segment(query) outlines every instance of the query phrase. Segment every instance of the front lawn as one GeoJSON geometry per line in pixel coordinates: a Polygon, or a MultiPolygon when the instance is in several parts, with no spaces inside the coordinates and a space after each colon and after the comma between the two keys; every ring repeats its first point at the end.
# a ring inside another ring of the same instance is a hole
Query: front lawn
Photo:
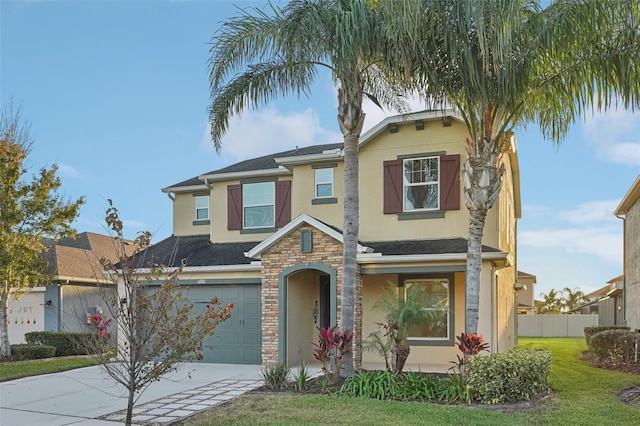
{"type": "Polygon", "coordinates": [[[0,382],[31,376],[65,371],[78,368],[96,365],[98,363],[94,357],[88,356],[69,356],[65,357],[51,358],[27,361],[5,362],[0,363],[0,382]]]}
{"type": "Polygon", "coordinates": [[[635,425],[640,423],[640,410],[618,401],[617,394],[623,389],[640,384],[640,376],[595,368],[580,359],[582,352],[587,349],[584,338],[520,338],[520,345],[524,347],[543,347],[552,350],[552,360],[550,381],[555,396],[542,404],[526,408],[519,407],[501,412],[491,408],[409,402],[393,402],[323,395],[251,394],[236,398],[226,405],[212,409],[183,424],[193,426],[215,425],[219,424],[232,425],[319,425],[392,424],[415,425],[523,425],[528,424],[567,425],[635,425]]]}

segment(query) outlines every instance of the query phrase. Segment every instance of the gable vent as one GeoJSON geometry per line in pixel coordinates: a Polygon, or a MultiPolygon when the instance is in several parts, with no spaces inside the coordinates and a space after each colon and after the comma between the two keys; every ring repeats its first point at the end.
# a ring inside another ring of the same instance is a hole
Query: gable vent
{"type": "Polygon", "coordinates": [[[302,230],[301,233],[301,252],[304,253],[311,253],[313,248],[312,245],[312,231],[310,230],[302,230]]]}

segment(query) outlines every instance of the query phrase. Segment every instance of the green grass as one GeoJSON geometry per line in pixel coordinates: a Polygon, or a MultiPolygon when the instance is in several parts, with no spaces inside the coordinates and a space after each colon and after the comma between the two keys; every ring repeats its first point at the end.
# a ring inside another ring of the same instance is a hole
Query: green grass
{"type": "Polygon", "coordinates": [[[0,363],[0,382],[37,375],[51,373],[60,372],[78,368],[96,365],[98,363],[95,358],[86,356],[67,356],[69,357],[49,358],[50,359],[0,363]]]}
{"type": "Polygon", "coordinates": [[[324,424],[343,425],[391,424],[414,425],[633,425],[640,424],[640,411],[619,401],[616,394],[623,389],[640,383],[640,376],[592,368],[590,364],[579,359],[586,346],[583,338],[520,338],[520,345],[526,347],[546,347],[552,351],[551,385],[555,395],[541,405],[505,412],[483,407],[474,407],[425,403],[381,401],[323,395],[247,395],[234,399],[228,404],[208,411],[185,424],[202,426],[207,425],[320,425],[324,424]]]}

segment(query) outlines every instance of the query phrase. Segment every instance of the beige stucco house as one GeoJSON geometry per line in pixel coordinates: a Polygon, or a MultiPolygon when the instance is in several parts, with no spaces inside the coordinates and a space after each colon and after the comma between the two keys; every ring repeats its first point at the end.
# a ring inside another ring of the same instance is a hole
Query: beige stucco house
{"type": "MultiPolygon", "coordinates": [[[[210,342],[214,350],[204,352],[205,361],[299,365],[302,361],[313,362],[312,347],[318,328],[339,324],[342,275],[343,178],[344,174],[342,143],[306,147],[243,161],[218,170],[205,173],[162,189],[173,200],[173,235],[148,249],[153,257],[167,265],[185,265],[180,283],[188,284],[190,296],[198,308],[214,295],[235,305],[231,319],[219,326],[210,342]]],[[[439,365],[448,368],[456,356],[455,337],[465,329],[465,273],[469,214],[463,202],[460,168],[465,156],[466,128],[455,111],[427,111],[387,118],[362,135],[360,143],[360,227],[358,253],[355,338],[358,343],[372,331],[385,314],[372,308],[386,285],[398,286],[400,295],[406,285],[423,285],[439,302],[443,321],[416,329],[410,337],[412,349],[407,366],[439,365]]],[[[496,353],[513,348],[516,337],[516,222],[520,215],[519,174],[515,138],[511,137],[506,143],[501,160],[506,169],[500,198],[487,217],[482,257],[480,305],[478,329],[496,353]]],[[[355,351],[358,366],[376,366],[383,362],[377,354],[355,351]]]]}
{"type": "Polygon", "coordinates": [[[624,291],[623,296],[625,317],[625,325],[634,330],[640,329],[640,175],[633,184],[616,209],[614,213],[617,217],[623,219],[624,250],[623,275],[623,287],[624,291]]]}
{"type": "Polygon", "coordinates": [[[520,314],[528,314],[530,315],[535,313],[535,286],[537,282],[537,276],[522,271],[518,271],[516,284],[514,288],[517,294],[518,312],[520,314]]]}

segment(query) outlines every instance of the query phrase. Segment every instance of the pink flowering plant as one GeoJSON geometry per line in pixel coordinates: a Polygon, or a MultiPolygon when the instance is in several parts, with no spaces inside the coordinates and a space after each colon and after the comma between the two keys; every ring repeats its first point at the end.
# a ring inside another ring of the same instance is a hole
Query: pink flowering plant
{"type": "Polygon", "coordinates": [[[343,333],[337,325],[331,328],[323,328],[317,327],[318,331],[318,342],[313,344],[314,349],[313,352],[314,358],[322,363],[322,368],[326,381],[334,385],[337,384],[340,373],[343,367],[343,362],[344,356],[351,351],[351,343],[353,339],[353,332],[347,328],[343,333]]]}
{"type": "Polygon", "coordinates": [[[110,334],[108,331],[108,327],[112,322],[112,318],[105,319],[101,313],[97,313],[91,317],[92,323],[96,331],[98,337],[103,338],[109,338],[110,334]]]}

